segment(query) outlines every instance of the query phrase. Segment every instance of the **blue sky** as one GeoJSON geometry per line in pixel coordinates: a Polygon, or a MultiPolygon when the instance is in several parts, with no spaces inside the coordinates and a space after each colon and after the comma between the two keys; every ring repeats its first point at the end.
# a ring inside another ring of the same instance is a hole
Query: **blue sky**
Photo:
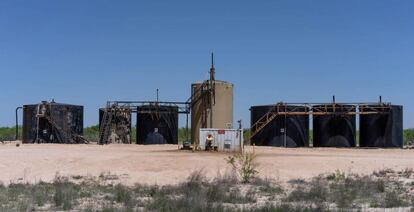
{"type": "Polygon", "coordinates": [[[161,100],[182,101],[189,97],[191,83],[207,77],[210,60],[210,52],[215,51],[217,78],[233,82],[235,86],[235,119],[242,119],[246,126],[249,122],[249,107],[258,104],[268,104],[281,101],[292,102],[329,102],[334,93],[341,102],[354,102],[377,101],[379,94],[386,101],[404,105],[404,128],[414,127],[414,86],[414,1],[353,0],[341,1],[337,0],[235,1],[131,1],[81,0],[62,1],[42,0],[1,0],[0,5],[0,71],[1,75],[0,92],[0,126],[10,126],[14,124],[14,110],[17,106],[54,98],[59,102],[85,105],[85,125],[97,124],[99,107],[109,100],[151,100],[155,98],[155,90],[159,87],[161,100]]]}

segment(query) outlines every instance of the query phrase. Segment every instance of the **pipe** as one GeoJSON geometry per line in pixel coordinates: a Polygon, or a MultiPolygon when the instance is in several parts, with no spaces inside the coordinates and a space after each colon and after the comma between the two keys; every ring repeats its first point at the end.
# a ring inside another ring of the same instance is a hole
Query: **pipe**
{"type": "Polygon", "coordinates": [[[240,152],[242,155],[244,151],[243,150],[244,147],[243,146],[242,140],[243,138],[242,139],[243,133],[242,124],[242,120],[238,120],[239,127],[238,131],[239,129],[239,142],[240,148],[240,152]]]}
{"type": "Polygon", "coordinates": [[[23,108],[21,107],[17,107],[15,111],[16,121],[16,131],[15,140],[18,140],[19,136],[19,132],[18,127],[19,127],[18,122],[18,110],[23,108]]]}

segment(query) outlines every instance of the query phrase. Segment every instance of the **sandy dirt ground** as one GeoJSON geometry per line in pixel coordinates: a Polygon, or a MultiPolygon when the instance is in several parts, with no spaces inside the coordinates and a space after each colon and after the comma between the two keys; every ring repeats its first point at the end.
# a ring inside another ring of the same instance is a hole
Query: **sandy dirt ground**
{"type": "MultiPolygon", "coordinates": [[[[108,145],[104,146],[94,145],[29,144],[24,144],[17,148],[14,142],[9,144],[0,144],[0,181],[6,184],[13,182],[27,182],[52,181],[57,174],[65,176],[98,176],[105,172],[121,176],[121,181],[126,184],[131,185],[135,183],[164,185],[169,184],[174,184],[184,181],[191,172],[203,169],[208,178],[212,178],[230,169],[225,160],[228,155],[223,153],[197,152],[180,150],[174,145],[158,145],[152,146],[130,145],[108,145]]],[[[398,171],[410,168],[414,169],[414,150],[390,149],[346,149],[324,148],[304,148],[292,149],[268,147],[256,147],[257,160],[260,176],[275,179],[284,182],[290,179],[297,178],[307,179],[325,173],[333,172],[339,170],[348,173],[370,174],[375,171],[389,168],[398,171]]],[[[252,147],[248,147],[246,151],[252,151],[252,147]]]]}

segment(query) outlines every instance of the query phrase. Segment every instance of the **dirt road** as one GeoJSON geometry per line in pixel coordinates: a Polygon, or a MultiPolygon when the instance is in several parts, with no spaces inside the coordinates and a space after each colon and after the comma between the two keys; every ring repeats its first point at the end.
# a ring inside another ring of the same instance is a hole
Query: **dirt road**
{"type": "MultiPolygon", "coordinates": [[[[37,182],[41,180],[51,182],[57,173],[64,175],[98,176],[106,172],[122,176],[122,181],[127,184],[139,183],[164,185],[177,183],[184,180],[192,171],[203,169],[208,177],[216,177],[218,172],[224,172],[229,169],[224,159],[229,155],[221,153],[193,152],[180,150],[174,145],[143,146],[139,145],[108,145],[104,146],[94,145],[29,144],[25,144],[18,147],[14,144],[0,144],[0,180],[4,183],[19,181],[37,182]]],[[[388,149],[349,149],[321,148],[306,148],[292,149],[268,147],[256,147],[257,160],[260,176],[277,179],[284,181],[294,178],[309,178],[320,174],[339,170],[347,172],[370,174],[374,171],[388,168],[399,171],[409,168],[414,169],[414,150],[388,149]]],[[[247,151],[252,151],[251,146],[247,151]]]]}

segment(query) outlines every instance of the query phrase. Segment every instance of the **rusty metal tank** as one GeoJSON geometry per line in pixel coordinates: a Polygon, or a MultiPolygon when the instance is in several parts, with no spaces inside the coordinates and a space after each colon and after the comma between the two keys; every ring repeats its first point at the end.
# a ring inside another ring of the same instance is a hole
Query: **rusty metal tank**
{"type": "Polygon", "coordinates": [[[191,89],[192,96],[191,115],[191,137],[193,144],[199,145],[199,132],[201,128],[205,128],[226,129],[232,128],[233,122],[233,84],[225,81],[214,80],[212,83],[215,89],[213,96],[211,103],[209,95],[203,95],[202,89],[206,82],[210,83],[209,81],[199,82],[192,84],[191,89]],[[212,105],[210,110],[210,103],[212,105]]]}
{"type": "Polygon", "coordinates": [[[74,138],[67,136],[72,134],[79,135],[83,135],[83,106],[74,105],[43,101],[43,102],[39,104],[23,105],[23,143],[75,143],[78,141],[71,140],[74,138]]]}
{"type": "MultiPolygon", "coordinates": [[[[113,110],[112,115],[110,126],[110,132],[108,140],[108,143],[116,143],[131,144],[131,128],[132,124],[131,115],[131,111],[128,107],[124,108],[123,107],[119,107],[117,108],[111,110],[113,110]]],[[[100,129],[102,121],[103,116],[105,112],[106,108],[103,108],[99,109],[99,129],[100,129]]]]}

